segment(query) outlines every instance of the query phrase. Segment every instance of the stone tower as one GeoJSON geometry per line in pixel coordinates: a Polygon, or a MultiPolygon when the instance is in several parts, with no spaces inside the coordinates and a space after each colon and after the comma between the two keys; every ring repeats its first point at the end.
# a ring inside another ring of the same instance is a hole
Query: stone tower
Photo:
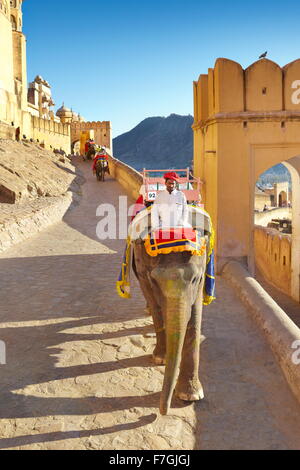
{"type": "MultiPolygon", "coordinates": [[[[0,104],[1,102],[1,97],[4,101],[4,95],[6,92],[10,94],[14,94],[13,71],[12,39],[12,28],[10,16],[10,4],[8,0],[2,0],[0,3],[0,42],[1,46],[0,63],[0,89],[4,90],[0,94],[0,104]]],[[[5,119],[6,115],[2,116],[1,113],[2,107],[0,107],[0,118],[5,119]]],[[[10,116],[6,118],[8,120],[10,116]]]]}
{"type": "Polygon", "coordinates": [[[27,81],[26,58],[26,39],[22,32],[23,21],[22,16],[22,0],[10,0],[10,15],[12,27],[13,43],[14,73],[15,85],[15,89],[19,102],[19,108],[26,110],[27,108],[27,81]]]}
{"type": "Polygon", "coordinates": [[[22,31],[23,22],[22,17],[22,4],[23,0],[10,0],[10,15],[12,26],[13,31],[23,32],[22,31]]]}
{"type": "MultiPolygon", "coordinates": [[[[22,32],[22,0],[0,0],[0,42],[1,46],[0,61],[0,120],[9,124],[12,123],[15,128],[20,127],[24,127],[22,113],[27,111],[27,84],[26,61],[26,39],[22,32]]],[[[28,130],[28,124],[27,127],[26,134],[28,130]]]]}

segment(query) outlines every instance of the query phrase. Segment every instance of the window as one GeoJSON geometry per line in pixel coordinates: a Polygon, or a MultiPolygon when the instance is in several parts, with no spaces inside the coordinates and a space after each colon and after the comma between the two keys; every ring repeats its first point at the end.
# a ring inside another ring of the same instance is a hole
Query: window
{"type": "Polygon", "coordinates": [[[17,29],[17,25],[15,17],[12,15],[11,14],[11,19],[12,29],[15,30],[17,29]]]}

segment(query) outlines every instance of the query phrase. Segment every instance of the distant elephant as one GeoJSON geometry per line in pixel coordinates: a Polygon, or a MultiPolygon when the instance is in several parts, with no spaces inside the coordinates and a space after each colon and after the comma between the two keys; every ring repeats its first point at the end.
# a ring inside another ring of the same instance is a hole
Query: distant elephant
{"type": "Polygon", "coordinates": [[[88,151],[86,153],[86,159],[91,160],[95,156],[96,152],[96,146],[95,144],[91,144],[89,147],[88,151]]]}
{"type": "Polygon", "coordinates": [[[160,401],[160,413],[165,416],[169,410],[174,390],[177,396],[184,401],[196,401],[204,398],[203,389],[199,379],[200,340],[204,284],[205,280],[207,253],[202,256],[193,255],[188,252],[181,252],[166,254],[161,254],[156,257],[149,256],[145,249],[143,240],[138,239],[133,242],[133,267],[153,318],[154,326],[156,333],[157,343],[153,353],[153,359],[156,364],[166,364],[163,388],[160,401]]]}
{"type": "Polygon", "coordinates": [[[96,166],[96,176],[98,181],[100,181],[104,182],[105,178],[105,173],[109,173],[109,169],[108,162],[103,158],[101,158],[97,161],[96,166]]]}

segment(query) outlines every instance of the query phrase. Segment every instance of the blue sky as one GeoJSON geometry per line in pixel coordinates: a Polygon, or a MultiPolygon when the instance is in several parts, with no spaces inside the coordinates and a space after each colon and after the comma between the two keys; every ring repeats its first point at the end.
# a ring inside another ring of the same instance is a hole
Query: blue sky
{"type": "Polygon", "coordinates": [[[23,7],[23,30],[27,37],[27,71],[29,82],[38,74],[50,82],[57,107],[64,101],[67,106],[80,113],[88,120],[111,120],[114,137],[130,130],[148,116],[167,116],[172,113],[183,114],[193,114],[193,95],[192,82],[213,65],[218,57],[226,57],[240,63],[245,68],[256,60],[261,53],[268,49],[268,57],[282,66],[299,57],[300,31],[299,23],[300,13],[300,2],[255,1],[250,2],[228,1],[203,2],[199,0],[88,0],[53,0],[46,2],[35,0],[25,0],[23,7]]]}

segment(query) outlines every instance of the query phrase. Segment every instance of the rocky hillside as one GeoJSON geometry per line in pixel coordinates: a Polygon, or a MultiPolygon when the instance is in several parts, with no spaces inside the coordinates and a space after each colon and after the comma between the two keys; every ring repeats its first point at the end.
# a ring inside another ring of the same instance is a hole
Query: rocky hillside
{"type": "Polygon", "coordinates": [[[17,142],[8,140],[0,139],[0,203],[13,203],[24,202],[42,197],[53,197],[65,194],[75,184],[76,176],[74,167],[68,158],[43,149],[35,144],[24,142],[17,142]]]}
{"type": "MultiPolygon", "coordinates": [[[[192,116],[183,116],[172,114],[168,117],[151,117],[144,120],[130,131],[115,138],[113,142],[114,148],[114,156],[129,165],[138,170],[142,170],[143,168],[152,169],[181,168],[192,167],[193,153],[193,132],[191,128],[193,121],[192,116]]],[[[261,175],[258,181],[258,185],[263,186],[273,184],[276,182],[287,181],[292,182],[288,169],[280,164],[271,168],[261,175]]]]}
{"type": "Polygon", "coordinates": [[[119,159],[138,170],[142,169],[145,167],[149,169],[164,168],[185,168],[190,165],[193,158],[193,133],[191,128],[193,121],[193,116],[183,116],[172,114],[168,117],[151,117],[144,120],[130,131],[115,138],[113,142],[114,148],[114,156],[119,159]]]}

